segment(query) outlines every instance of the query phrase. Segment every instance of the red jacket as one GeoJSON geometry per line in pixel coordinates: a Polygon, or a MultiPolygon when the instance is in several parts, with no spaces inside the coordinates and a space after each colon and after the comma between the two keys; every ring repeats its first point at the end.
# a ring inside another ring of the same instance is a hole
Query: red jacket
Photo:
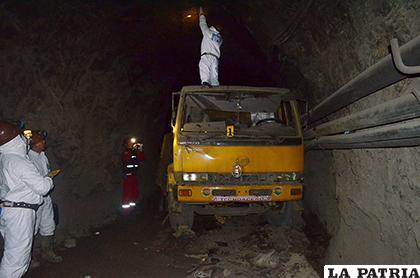
{"type": "Polygon", "coordinates": [[[144,152],[138,149],[125,149],[122,155],[123,172],[126,174],[126,173],[130,173],[134,174],[136,173],[139,166],[139,162],[144,161],[144,152]]]}

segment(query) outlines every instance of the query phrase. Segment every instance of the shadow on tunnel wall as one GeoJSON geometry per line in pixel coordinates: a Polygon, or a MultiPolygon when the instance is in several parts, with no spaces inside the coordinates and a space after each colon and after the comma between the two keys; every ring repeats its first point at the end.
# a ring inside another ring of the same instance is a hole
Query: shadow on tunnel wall
{"type": "Polygon", "coordinates": [[[105,5],[100,9],[94,4],[72,1],[58,3],[50,5],[36,1],[19,2],[7,1],[0,5],[0,61],[1,85],[0,118],[13,120],[24,119],[27,128],[47,130],[49,135],[47,152],[52,168],[61,168],[63,173],[55,179],[55,188],[52,194],[54,201],[58,204],[60,213],[59,237],[86,233],[89,227],[99,225],[114,218],[119,205],[121,184],[120,159],[122,139],[127,136],[137,136],[144,142],[146,161],[141,169],[141,195],[146,196],[153,192],[154,181],[153,172],[159,156],[160,141],[166,124],[166,114],[170,104],[165,101],[166,85],[153,79],[142,69],[133,68],[132,55],[124,44],[119,29],[122,25],[119,12],[105,5]]]}

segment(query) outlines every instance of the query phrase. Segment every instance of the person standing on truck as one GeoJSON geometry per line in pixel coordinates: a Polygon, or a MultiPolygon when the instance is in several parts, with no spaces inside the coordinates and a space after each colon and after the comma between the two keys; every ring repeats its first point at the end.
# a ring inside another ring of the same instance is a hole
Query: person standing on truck
{"type": "Polygon", "coordinates": [[[124,148],[122,156],[123,175],[123,179],[122,208],[126,210],[135,207],[137,203],[139,196],[138,171],[139,163],[144,160],[143,145],[137,142],[137,138],[131,138],[125,141],[124,148]]]}
{"type": "Polygon", "coordinates": [[[29,159],[27,155],[28,140],[22,136],[19,129],[14,125],[8,122],[0,120],[0,177],[2,186],[0,200],[1,215],[0,220],[0,231],[4,239],[4,250],[2,259],[0,265],[0,277],[17,278],[22,276],[27,270],[30,264],[36,214],[37,210],[42,203],[44,195],[48,193],[53,187],[53,183],[51,178],[40,174],[33,163],[29,159]]]}
{"type": "Polygon", "coordinates": [[[218,71],[219,61],[221,54],[220,48],[223,42],[221,34],[220,35],[221,28],[219,25],[217,29],[213,25],[209,28],[207,24],[203,9],[200,6],[199,11],[199,25],[203,36],[201,44],[201,56],[199,64],[200,77],[202,85],[211,86],[219,86],[218,75],[218,71]]]}
{"type": "MultiPolygon", "coordinates": [[[[43,203],[38,209],[36,217],[35,234],[40,233],[41,239],[41,257],[46,261],[52,263],[58,263],[62,262],[62,257],[55,254],[53,246],[54,246],[54,234],[56,226],[54,219],[54,213],[52,200],[49,194],[43,196],[43,203]]],[[[29,158],[42,176],[47,176],[50,172],[50,165],[47,157],[45,153],[46,145],[46,132],[32,132],[32,138],[31,149],[28,153],[29,158]]]]}

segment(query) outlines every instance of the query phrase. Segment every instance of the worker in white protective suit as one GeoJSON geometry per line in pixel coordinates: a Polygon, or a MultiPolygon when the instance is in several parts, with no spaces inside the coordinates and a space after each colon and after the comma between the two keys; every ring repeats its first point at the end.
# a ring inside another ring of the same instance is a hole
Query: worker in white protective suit
{"type": "Polygon", "coordinates": [[[26,272],[30,264],[32,244],[33,240],[36,212],[43,200],[43,195],[47,194],[53,187],[52,179],[41,175],[27,156],[27,141],[20,133],[19,129],[11,123],[0,120],[0,163],[1,179],[3,180],[0,184],[3,188],[1,191],[0,202],[1,211],[0,222],[0,231],[4,239],[4,250],[2,259],[0,265],[0,278],[19,278],[26,272]]]}
{"type": "MultiPolygon", "coordinates": [[[[199,63],[199,67],[201,82],[201,84],[211,87],[212,86],[219,86],[218,75],[218,70],[220,55],[221,55],[220,48],[223,42],[222,37],[220,33],[221,30],[217,30],[214,26],[208,27],[204,13],[202,8],[200,6],[199,15],[199,25],[202,32],[203,37],[201,45],[201,58],[199,63]]],[[[217,29],[221,29],[220,27],[217,29]]]]}
{"type": "MultiPolygon", "coordinates": [[[[55,254],[54,249],[54,234],[56,226],[54,219],[54,213],[52,200],[49,194],[43,196],[43,204],[39,207],[36,216],[35,234],[40,233],[41,239],[41,258],[51,263],[58,263],[62,262],[62,257],[55,254]]],[[[50,168],[48,159],[45,153],[46,145],[46,133],[41,134],[41,132],[33,132],[32,137],[31,149],[28,154],[30,160],[31,160],[42,176],[47,176],[50,172],[50,168]]]]}

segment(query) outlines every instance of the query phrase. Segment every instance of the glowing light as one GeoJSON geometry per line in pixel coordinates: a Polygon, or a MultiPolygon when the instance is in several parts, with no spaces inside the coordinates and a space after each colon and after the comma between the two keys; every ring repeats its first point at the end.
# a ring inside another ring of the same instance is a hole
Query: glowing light
{"type": "Polygon", "coordinates": [[[192,16],[193,15],[189,14],[188,13],[187,18],[191,18],[192,16]]]}
{"type": "Polygon", "coordinates": [[[132,143],[135,143],[136,141],[136,137],[135,139],[134,137],[130,139],[131,144],[132,143]]]}
{"type": "Polygon", "coordinates": [[[135,205],[136,207],[136,203],[132,202],[130,202],[129,205],[130,206],[134,207],[135,205]]]}
{"type": "Polygon", "coordinates": [[[124,209],[130,208],[130,204],[123,204],[122,207],[124,209]]]}
{"type": "Polygon", "coordinates": [[[30,139],[32,136],[32,131],[30,130],[24,130],[23,133],[24,137],[28,139],[30,139]]]}

